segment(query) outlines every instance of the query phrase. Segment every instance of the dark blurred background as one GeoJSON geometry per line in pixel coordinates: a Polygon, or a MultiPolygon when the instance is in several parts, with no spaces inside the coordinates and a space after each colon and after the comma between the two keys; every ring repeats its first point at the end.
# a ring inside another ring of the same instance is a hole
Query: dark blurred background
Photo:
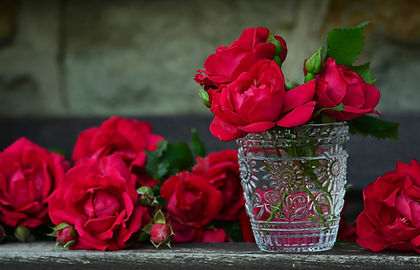
{"type": "Polygon", "coordinates": [[[197,85],[193,80],[196,69],[201,68],[206,58],[218,46],[231,44],[246,27],[266,26],[287,40],[289,52],[283,68],[288,79],[303,82],[302,63],[310,55],[325,41],[328,31],[335,27],[354,26],[365,20],[374,21],[367,27],[365,46],[358,63],[372,61],[372,70],[382,96],[378,109],[386,119],[401,121],[401,141],[379,140],[354,137],[349,145],[350,158],[348,179],[359,189],[386,171],[393,169],[397,160],[409,162],[411,158],[420,159],[420,0],[350,0],[304,0],[228,0],[196,1],[192,0],[94,1],[68,0],[0,0],[0,147],[4,148],[19,136],[26,136],[45,147],[64,149],[69,155],[78,133],[85,128],[99,124],[110,115],[129,116],[152,121],[156,133],[185,141],[189,140],[189,129],[197,126],[211,151],[234,146],[234,144],[215,141],[207,129],[212,117],[196,94],[197,85]]]}

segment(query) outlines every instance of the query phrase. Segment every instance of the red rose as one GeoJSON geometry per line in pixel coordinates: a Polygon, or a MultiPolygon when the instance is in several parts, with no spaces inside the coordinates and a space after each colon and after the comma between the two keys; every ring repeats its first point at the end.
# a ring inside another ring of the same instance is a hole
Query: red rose
{"type": "Polygon", "coordinates": [[[412,160],[410,165],[398,162],[396,170],[387,173],[379,178],[364,189],[364,209],[358,217],[356,222],[358,239],[357,242],[361,247],[367,248],[373,251],[380,251],[387,248],[402,250],[409,250],[413,249],[420,253],[420,165],[416,160],[412,160]]]}
{"type": "Polygon", "coordinates": [[[312,99],[315,89],[314,80],[286,92],[284,82],[284,78],[279,66],[272,60],[259,60],[248,72],[244,72],[233,82],[227,85],[222,86],[218,90],[211,93],[212,97],[211,111],[216,115],[210,126],[210,130],[215,137],[223,141],[235,139],[243,136],[250,132],[263,132],[275,126],[290,127],[301,125],[309,121],[312,115],[315,103],[312,99]]]}
{"type": "Polygon", "coordinates": [[[66,171],[70,166],[65,160],[63,156],[55,153],[49,152],[25,138],[20,138],[0,153],[0,222],[12,227],[23,226],[32,228],[48,222],[48,204],[47,200],[56,187],[59,181],[61,181],[66,171]]]}
{"type": "MultiPolygon", "coordinates": [[[[205,62],[204,65],[205,70],[198,70],[199,73],[195,76],[195,80],[206,89],[213,89],[217,88],[221,85],[233,82],[243,71],[248,71],[251,66],[261,59],[272,59],[275,55],[275,45],[267,41],[269,34],[269,30],[265,28],[260,27],[258,28],[253,28],[245,29],[239,39],[226,48],[222,46],[217,48],[215,53],[210,55],[205,62]]],[[[282,50],[279,56],[283,63],[287,53],[287,49],[285,41],[279,36],[275,36],[282,46],[282,50]]]]}
{"type": "Polygon", "coordinates": [[[229,238],[229,237],[224,229],[218,228],[210,228],[212,229],[207,229],[203,231],[203,233],[202,238],[200,242],[214,243],[217,242],[233,242],[231,238],[229,238]]]}
{"type": "Polygon", "coordinates": [[[197,157],[197,165],[192,169],[194,174],[203,176],[209,183],[222,193],[223,197],[223,204],[221,210],[215,218],[219,220],[237,220],[239,212],[244,206],[245,202],[243,196],[243,192],[239,175],[238,154],[237,150],[226,150],[213,153],[204,158],[197,157]]]}
{"type": "Polygon", "coordinates": [[[138,204],[138,197],[135,186],[135,181],[130,176],[130,172],[123,161],[116,156],[112,155],[98,159],[86,159],[78,163],[75,167],[68,171],[65,177],[49,200],[49,214],[53,223],[57,225],[64,222],[74,226],[78,236],[77,242],[71,249],[83,249],[114,250],[126,247],[131,236],[147,223],[150,217],[146,208],[138,204]]]}
{"type": "Polygon", "coordinates": [[[150,186],[156,185],[156,181],[146,174],[144,167],[146,162],[146,155],[145,150],[152,151],[157,148],[157,143],[164,139],[160,136],[153,134],[151,125],[147,122],[140,122],[136,120],[116,117],[112,117],[101,124],[101,127],[95,127],[85,130],[79,135],[75,145],[72,158],[75,163],[84,158],[98,158],[113,154],[117,155],[127,163],[137,182],[137,186],[141,186],[145,185],[150,186]]]}
{"type": "Polygon", "coordinates": [[[239,220],[241,228],[242,236],[242,241],[245,242],[255,242],[254,236],[250,222],[250,219],[245,210],[246,209],[242,209],[239,215],[239,220]]]}
{"type": "Polygon", "coordinates": [[[338,232],[337,235],[337,239],[347,242],[355,242],[357,239],[356,226],[354,225],[349,225],[344,217],[344,213],[347,208],[348,203],[345,203],[340,215],[340,219],[338,232]]]}
{"type": "Polygon", "coordinates": [[[365,82],[356,72],[350,71],[348,67],[337,64],[335,60],[331,58],[328,58],[325,64],[325,68],[323,72],[316,76],[316,95],[317,107],[322,108],[327,108],[334,107],[342,103],[345,111],[338,111],[326,110],[326,112],[334,116],[341,121],[349,120],[364,115],[364,114],[375,113],[374,107],[379,103],[380,93],[376,87],[365,82]]]}
{"type": "Polygon", "coordinates": [[[175,234],[174,238],[175,242],[184,242],[191,241],[194,236],[196,230],[201,228],[217,216],[221,208],[223,201],[223,195],[214,186],[210,185],[204,177],[196,175],[186,171],[183,171],[167,179],[162,186],[160,191],[162,198],[168,201],[167,210],[170,216],[171,224],[175,234]]]}

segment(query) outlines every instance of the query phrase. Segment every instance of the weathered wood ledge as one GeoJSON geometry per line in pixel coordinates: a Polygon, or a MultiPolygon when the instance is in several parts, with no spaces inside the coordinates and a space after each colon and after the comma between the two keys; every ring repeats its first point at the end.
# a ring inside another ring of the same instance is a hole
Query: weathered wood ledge
{"type": "Polygon", "coordinates": [[[77,250],[68,250],[54,249],[54,242],[35,242],[26,244],[16,243],[0,244],[0,270],[13,269],[40,269],[44,270],[53,269],[143,269],[151,270],[158,269],[198,269],[202,270],[211,269],[335,269],[418,269],[420,264],[420,255],[414,252],[399,252],[389,251],[378,253],[374,253],[359,247],[355,244],[336,244],[333,250],[317,253],[285,254],[273,254],[260,252],[255,244],[245,243],[206,243],[176,244],[173,249],[155,249],[149,245],[142,245],[132,249],[108,252],[77,250]]]}

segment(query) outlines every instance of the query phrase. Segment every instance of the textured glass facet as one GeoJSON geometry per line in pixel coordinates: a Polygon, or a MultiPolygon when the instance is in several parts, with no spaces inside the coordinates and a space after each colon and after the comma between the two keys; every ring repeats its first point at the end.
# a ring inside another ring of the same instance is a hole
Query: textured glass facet
{"type": "Polygon", "coordinates": [[[249,216],[256,241],[261,250],[271,252],[292,252],[321,251],[331,249],[336,239],[341,211],[343,207],[346,181],[346,170],[347,154],[344,145],[348,138],[348,127],[343,123],[319,124],[305,125],[289,129],[281,128],[260,133],[251,133],[244,137],[237,140],[240,170],[247,212],[249,216]]]}

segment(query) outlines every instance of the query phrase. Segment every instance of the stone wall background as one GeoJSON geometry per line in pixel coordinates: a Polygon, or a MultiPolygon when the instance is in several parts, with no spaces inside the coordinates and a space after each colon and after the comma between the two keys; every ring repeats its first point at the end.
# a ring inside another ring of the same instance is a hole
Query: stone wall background
{"type": "Polygon", "coordinates": [[[108,1],[86,0],[1,0],[0,5],[0,117],[45,116],[167,115],[197,113],[209,113],[196,94],[197,86],[193,80],[195,70],[201,67],[205,59],[218,45],[228,45],[239,36],[243,29],[249,27],[264,26],[283,36],[288,43],[289,53],[284,66],[286,76],[297,81],[303,81],[302,68],[303,60],[318,48],[331,28],[355,25],[365,20],[375,21],[366,30],[367,41],[363,52],[359,58],[360,64],[371,59],[374,76],[378,78],[377,87],[383,92],[379,110],[384,114],[420,113],[420,0],[352,0],[301,0],[297,1],[253,0],[177,0],[108,1]]]}

